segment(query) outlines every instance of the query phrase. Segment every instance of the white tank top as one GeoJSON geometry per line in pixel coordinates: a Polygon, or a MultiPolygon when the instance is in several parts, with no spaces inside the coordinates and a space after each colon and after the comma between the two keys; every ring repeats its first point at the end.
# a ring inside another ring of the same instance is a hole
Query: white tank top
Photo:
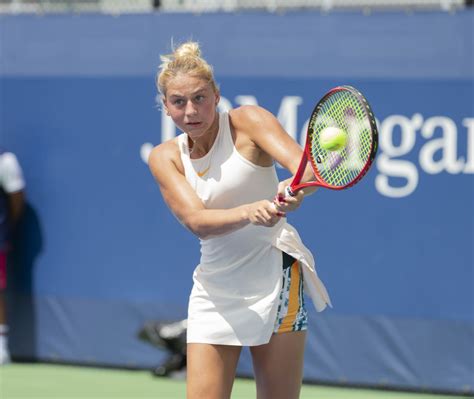
{"type": "MultiPolygon", "coordinates": [[[[189,303],[187,340],[191,342],[250,346],[267,343],[270,339],[275,321],[282,276],[282,249],[306,265],[313,277],[309,279],[309,295],[316,293],[315,304],[318,310],[322,310],[329,301],[326,291],[314,272],[312,256],[304,246],[295,230],[284,219],[272,228],[249,225],[233,232],[201,240],[201,259],[193,274],[194,284],[189,303]]],[[[277,191],[278,177],[274,166],[262,167],[254,164],[240,155],[234,145],[227,112],[219,115],[219,130],[213,146],[205,156],[199,159],[190,159],[187,135],[183,133],[178,137],[178,141],[186,178],[206,207],[212,209],[226,209],[265,199],[272,200],[277,191]]],[[[307,276],[303,275],[308,286],[307,276]]]]}

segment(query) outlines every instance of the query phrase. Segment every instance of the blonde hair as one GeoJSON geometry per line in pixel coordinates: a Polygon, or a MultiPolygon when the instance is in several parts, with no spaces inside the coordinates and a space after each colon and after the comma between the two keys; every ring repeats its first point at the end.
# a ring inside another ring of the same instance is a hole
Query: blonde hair
{"type": "Polygon", "coordinates": [[[216,93],[219,91],[218,87],[214,79],[212,66],[207,63],[208,62],[201,57],[201,52],[199,44],[197,42],[189,41],[180,45],[174,50],[172,54],[164,55],[160,56],[162,62],[159,68],[156,80],[157,87],[162,96],[166,97],[166,92],[169,81],[180,73],[183,73],[198,77],[210,83],[213,89],[216,93]]]}

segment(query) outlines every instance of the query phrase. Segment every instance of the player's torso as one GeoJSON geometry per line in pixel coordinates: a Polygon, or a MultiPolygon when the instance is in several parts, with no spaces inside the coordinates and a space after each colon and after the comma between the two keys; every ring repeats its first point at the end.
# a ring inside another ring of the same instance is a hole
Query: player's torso
{"type": "Polygon", "coordinates": [[[182,157],[186,178],[203,202],[207,208],[220,209],[230,208],[264,199],[271,200],[277,191],[278,179],[274,166],[259,166],[248,160],[245,156],[241,154],[234,142],[230,128],[228,114],[224,113],[220,115],[219,133],[212,148],[204,157],[197,159],[190,159],[187,148],[187,143],[184,136],[180,141],[182,157]]]}

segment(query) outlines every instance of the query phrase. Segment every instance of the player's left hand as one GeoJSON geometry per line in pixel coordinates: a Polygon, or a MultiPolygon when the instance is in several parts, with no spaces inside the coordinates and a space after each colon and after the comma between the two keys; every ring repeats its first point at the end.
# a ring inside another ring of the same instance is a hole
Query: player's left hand
{"type": "Polygon", "coordinates": [[[291,197],[286,197],[285,190],[288,184],[287,180],[279,183],[278,192],[274,199],[274,202],[278,210],[284,213],[290,212],[295,210],[299,208],[303,200],[305,193],[304,194],[305,189],[302,189],[297,192],[295,196],[291,197]]]}

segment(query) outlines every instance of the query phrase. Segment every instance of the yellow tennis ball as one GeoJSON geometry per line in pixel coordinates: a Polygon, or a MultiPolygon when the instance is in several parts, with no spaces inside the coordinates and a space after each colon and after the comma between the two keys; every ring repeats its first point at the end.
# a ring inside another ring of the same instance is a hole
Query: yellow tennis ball
{"type": "Polygon", "coordinates": [[[346,146],[347,140],[347,133],[343,130],[339,128],[330,126],[325,128],[320,132],[319,141],[321,147],[326,150],[331,151],[336,151],[340,150],[346,146]]]}

